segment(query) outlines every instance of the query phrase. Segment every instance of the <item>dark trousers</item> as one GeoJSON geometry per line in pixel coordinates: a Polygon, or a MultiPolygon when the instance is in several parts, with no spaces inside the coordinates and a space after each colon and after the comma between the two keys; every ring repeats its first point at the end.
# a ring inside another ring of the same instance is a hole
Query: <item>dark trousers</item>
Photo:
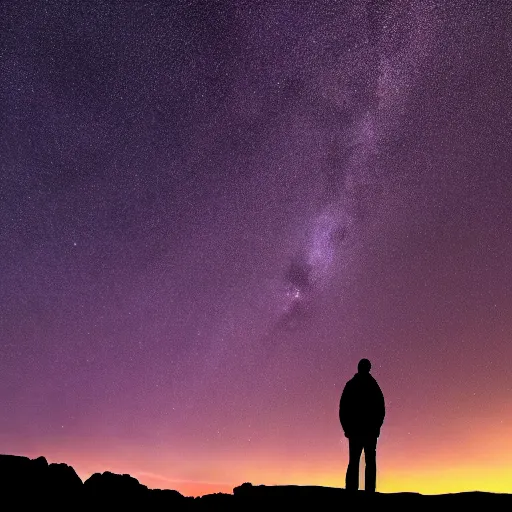
{"type": "Polygon", "coordinates": [[[377,437],[371,436],[355,436],[349,438],[349,461],[346,476],[346,490],[358,490],[359,486],[359,465],[361,455],[363,448],[365,453],[365,491],[371,492],[375,492],[376,484],[376,451],[377,437]]]}

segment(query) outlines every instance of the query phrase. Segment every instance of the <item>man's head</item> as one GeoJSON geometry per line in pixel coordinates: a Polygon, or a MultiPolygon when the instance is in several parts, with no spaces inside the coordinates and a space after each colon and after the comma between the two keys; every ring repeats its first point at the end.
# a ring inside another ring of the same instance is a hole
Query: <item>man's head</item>
{"type": "Polygon", "coordinates": [[[358,373],[364,374],[368,374],[370,372],[371,368],[371,363],[368,359],[364,358],[359,361],[358,366],[358,373]]]}

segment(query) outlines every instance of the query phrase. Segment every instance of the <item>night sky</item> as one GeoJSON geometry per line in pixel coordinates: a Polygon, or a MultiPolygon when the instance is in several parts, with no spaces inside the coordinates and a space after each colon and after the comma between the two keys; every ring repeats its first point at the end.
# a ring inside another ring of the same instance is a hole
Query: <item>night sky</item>
{"type": "Polygon", "coordinates": [[[512,4],[508,1],[219,1],[149,1],[6,0],[0,9],[0,452],[71,463],[83,479],[98,470],[131,474],[150,487],[173,488],[189,495],[226,491],[245,481],[268,484],[310,484],[343,487],[349,448],[338,421],[339,396],[361,357],[368,357],[386,398],[387,414],[378,446],[378,490],[434,493],[472,489],[512,492],[512,4]]]}

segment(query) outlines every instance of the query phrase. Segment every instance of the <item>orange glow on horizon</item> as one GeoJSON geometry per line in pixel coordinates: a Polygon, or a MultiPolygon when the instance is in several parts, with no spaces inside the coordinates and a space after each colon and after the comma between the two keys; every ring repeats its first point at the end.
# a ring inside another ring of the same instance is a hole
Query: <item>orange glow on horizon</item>
{"type": "MultiPolygon", "coordinates": [[[[259,446],[250,451],[233,448],[229,451],[204,453],[199,450],[188,450],[189,457],[179,452],[172,453],[172,449],[162,450],[137,444],[126,446],[105,440],[104,446],[86,440],[60,439],[58,443],[36,443],[31,449],[11,453],[33,458],[43,455],[50,462],[64,462],[72,466],[83,481],[96,472],[128,473],[150,488],[174,489],[187,496],[198,496],[217,492],[232,493],[233,488],[245,482],[269,485],[313,485],[343,488],[347,461],[347,444],[341,435],[337,443],[329,451],[321,450],[286,452],[279,447],[259,446]]],[[[424,494],[436,494],[476,491],[512,493],[512,421],[506,421],[499,411],[471,424],[461,421],[458,425],[454,421],[441,440],[437,431],[417,431],[415,436],[402,438],[391,428],[384,430],[378,445],[378,467],[377,490],[384,493],[403,492],[416,492],[424,494]]],[[[360,483],[364,482],[362,461],[360,471],[360,483]]]]}

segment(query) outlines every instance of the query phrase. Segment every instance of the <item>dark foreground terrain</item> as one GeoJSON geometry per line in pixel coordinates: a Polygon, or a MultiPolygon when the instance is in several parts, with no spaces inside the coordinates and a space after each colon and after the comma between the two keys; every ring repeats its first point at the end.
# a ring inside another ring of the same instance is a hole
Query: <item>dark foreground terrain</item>
{"type": "Polygon", "coordinates": [[[58,510],[150,510],[185,511],[209,510],[230,511],[261,510],[266,512],[276,510],[368,510],[378,508],[382,510],[408,510],[428,507],[437,510],[460,510],[485,507],[489,510],[512,510],[512,494],[497,494],[478,492],[429,496],[412,493],[383,494],[367,495],[363,492],[349,494],[344,489],[308,486],[256,486],[246,483],[234,489],[233,494],[211,494],[196,498],[186,497],[173,490],[161,490],[149,489],[129,475],[120,475],[107,472],[94,474],[83,483],[72,467],[65,464],[49,464],[43,456],[35,459],[10,455],[0,455],[1,510],[25,510],[32,506],[58,510]]]}

